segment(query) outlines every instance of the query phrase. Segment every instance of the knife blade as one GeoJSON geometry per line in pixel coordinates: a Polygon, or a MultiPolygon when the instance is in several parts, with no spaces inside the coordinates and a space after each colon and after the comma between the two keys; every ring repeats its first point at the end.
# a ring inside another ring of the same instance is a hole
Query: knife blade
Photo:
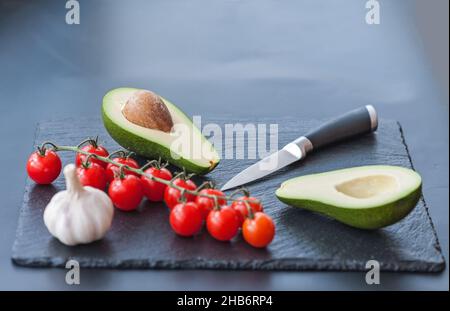
{"type": "Polygon", "coordinates": [[[245,169],[236,175],[223,185],[221,189],[223,191],[231,189],[259,179],[268,175],[304,158],[310,152],[330,144],[360,135],[376,131],[378,124],[378,117],[375,109],[371,104],[363,107],[353,110],[339,117],[325,123],[319,127],[300,137],[285,146],[280,150],[266,157],[245,169]]]}
{"type": "Polygon", "coordinates": [[[282,149],[274,153],[254,164],[243,170],[243,171],[236,175],[224,185],[221,189],[223,191],[242,185],[261,178],[272,173],[301,159],[303,155],[300,148],[294,144],[288,144],[282,149]]]}

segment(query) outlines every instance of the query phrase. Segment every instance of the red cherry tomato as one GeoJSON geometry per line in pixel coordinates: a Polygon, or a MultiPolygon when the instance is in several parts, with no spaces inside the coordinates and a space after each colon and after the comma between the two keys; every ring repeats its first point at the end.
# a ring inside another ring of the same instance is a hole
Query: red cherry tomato
{"type": "MultiPolygon", "coordinates": [[[[164,193],[164,200],[167,206],[171,209],[180,202],[181,196],[181,191],[173,187],[167,186],[164,193]]],[[[190,180],[186,180],[179,178],[178,178],[173,181],[174,186],[175,185],[181,187],[185,189],[194,191],[196,188],[196,186],[194,182],[190,180]]],[[[186,201],[190,202],[195,200],[195,195],[190,194],[188,193],[183,194],[185,195],[186,201]]]]}
{"type": "MultiPolygon", "coordinates": [[[[91,142],[91,143],[82,147],[81,150],[98,155],[104,157],[108,157],[109,153],[108,152],[104,147],[100,146],[95,143],[91,142]]],[[[77,153],[75,161],[75,163],[77,167],[81,165],[85,162],[88,156],[80,153],[77,153]]],[[[89,160],[93,163],[95,163],[103,167],[104,168],[106,168],[107,164],[107,163],[91,157],[89,160]]]]}
{"type": "MultiPolygon", "coordinates": [[[[133,159],[129,157],[125,158],[119,157],[118,158],[114,158],[113,161],[118,163],[120,164],[127,165],[132,168],[139,169],[139,164],[133,159]]],[[[115,176],[115,172],[119,173],[119,169],[118,166],[117,166],[112,163],[108,163],[106,167],[106,172],[107,182],[111,182],[114,178],[115,176]]],[[[123,174],[130,174],[138,177],[140,176],[136,173],[125,169],[123,174]]]]}
{"type": "MultiPolygon", "coordinates": [[[[209,213],[215,206],[215,201],[214,199],[203,196],[198,195],[195,200],[195,201],[202,213],[205,220],[209,213]]],[[[217,189],[204,189],[200,191],[200,193],[201,194],[213,195],[219,197],[225,196],[225,194],[221,191],[217,189]]],[[[218,201],[219,206],[226,205],[227,201],[223,198],[217,198],[217,203],[218,201]]]]}
{"type": "Polygon", "coordinates": [[[30,178],[38,184],[51,184],[59,175],[61,171],[62,165],[60,158],[57,153],[52,150],[45,150],[42,156],[40,151],[33,152],[30,156],[27,162],[27,172],[30,178]]]}
{"type": "Polygon", "coordinates": [[[244,222],[242,229],[243,236],[246,241],[251,245],[258,248],[265,247],[270,244],[274,237],[275,233],[275,226],[272,219],[264,213],[260,212],[256,212],[253,218],[247,218],[244,222]]]}
{"type": "Polygon", "coordinates": [[[237,233],[239,229],[239,220],[237,212],[229,206],[223,206],[218,210],[214,210],[209,213],[206,221],[207,227],[208,232],[216,239],[222,241],[228,241],[232,239],[237,233]]]}
{"type": "MultiPolygon", "coordinates": [[[[151,201],[158,202],[163,201],[164,197],[164,193],[167,187],[165,184],[158,182],[152,180],[142,175],[141,178],[145,196],[151,201]]],[[[161,168],[159,169],[155,167],[151,167],[147,169],[144,172],[155,177],[170,181],[172,179],[172,175],[170,171],[165,168],[161,168]]]]}
{"type": "Polygon", "coordinates": [[[106,179],[106,173],[104,168],[98,164],[89,162],[89,163],[83,165],[77,168],[77,175],[80,181],[83,186],[90,186],[101,190],[105,190],[107,182],[106,179]]]}
{"type": "MultiPolygon", "coordinates": [[[[247,204],[243,201],[234,201],[231,205],[231,207],[238,211],[240,225],[241,227],[243,223],[248,216],[248,211],[247,204]]],[[[254,213],[263,211],[263,209],[262,205],[258,199],[254,197],[250,197],[244,196],[237,199],[242,200],[248,200],[247,202],[254,213]]]]}
{"type": "Polygon", "coordinates": [[[114,205],[119,209],[125,211],[130,211],[134,210],[138,207],[140,203],[143,198],[143,191],[141,182],[140,178],[133,175],[126,175],[117,177],[111,182],[109,186],[108,193],[114,205]]]}
{"type": "Polygon", "coordinates": [[[179,203],[171,210],[170,217],[170,224],[173,230],[179,235],[188,237],[194,235],[200,231],[202,227],[203,223],[203,218],[202,213],[195,202],[179,203]]]}

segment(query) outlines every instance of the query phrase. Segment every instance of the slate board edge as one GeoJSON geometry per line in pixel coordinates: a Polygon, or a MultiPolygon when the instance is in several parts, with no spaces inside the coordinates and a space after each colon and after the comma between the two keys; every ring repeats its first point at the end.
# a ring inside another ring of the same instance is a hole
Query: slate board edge
{"type": "MultiPolygon", "coordinates": [[[[17,260],[17,250],[19,238],[23,230],[22,229],[23,225],[21,219],[22,219],[22,215],[25,211],[24,210],[25,208],[24,203],[26,199],[29,188],[26,186],[29,181],[28,175],[25,180],[25,189],[22,198],[21,204],[19,208],[19,213],[17,226],[16,230],[15,239],[12,248],[12,254],[11,258],[12,262],[18,265],[23,266],[31,266],[25,262],[32,260],[17,260]]],[[[39,135],[41,127],[41,122],[36,122],[36,128],[33,139],[33,144],[32,149],[36,148],[35,144],[39,135]]],[[[48,121],[51,122],[51,120],[48,121]]]]}
{"type": "MultiPolygon", "coordinates": [[[[122,261],[124,260],[115,261],[102,259],[98,260],[94,260],[90,258],[36,257],[32,259],[19,256],[16,251],[16,244],[22,228],[20,217],[16,232],[16,238],[13,245],[11,260],[16,265],[34,268],[42,268],[46,267],[65,268],[65,263],[70,259],[77,259],[81,268],[128,269],[184,269],[188,270],[197,269],[232,270],[257,270],[280,271],[367,271],[366,267],[360,263],[349,261],[345,262],[339,261],[300,259],[302,258],[282,259],[277,259],[275,264],[272,260],[253,260],[245,262],[235,262],[215,260],[210,260],[206,261],[196,258],[189,260],[152,260],[151,258],[145,259],[122,261]]],[[[445,269],[446,264],[433,221],[432,220],[426,202],[422,194],[421,200],[424,205],[429,222],[436,240],[434,246],[442,259],[438,261],[416,261],[412,262],[406,261],[398,261],[403,265],[391,264],[380,262],[380,267],[381,271],[399,272],[441,272],[445,269]]],[[[403,129],[400,122],[396,121],[407,156],[411,166],[414,170],[413,162],[406,141],[403,129]]],[[[36,123],[36,129],[34,137],[34,143],[39,135],[41,122],[36,123]]],[[[23,211],[23,206],[21,206],[19,216],[23,211]]],[[[61,119],[47,121],[61,121],[61,119]]],[[[27,191],[25,191],[23,197],[25,198],[27,191]]]]}
{"type": "MultiPolygon", "coordinates": [[[[444,255],[443,255],[436,229],[430,214],[428,206],[422,191],[421,200],[423,203],[427,216],[428,219],[430,223],[432,230],[436,242],[434,246],[441,258],[440,262],[442,267],[439,271],[443,271],[446,267],[446,263],[444,255]]],[[[402,127],[401,123],[398,121],[396,121],[397,125],[398,125],[403,145],[406,151],[406,153],[412,169],[415,170],[415,168],[406,140],[405,134],[402,127]]]]}
{"type": "MultiPolygon", "coordinates": [[[[61,257],[55,258],[35,258],[31,259],[12,256],[12,260],[16,265],[39,268],[48,267],[64,268],[67,261],[71,259],[76,259],[79,263],[81,268],[104,269],[136,269],[140,270],[151,269],[166,269],[189,270],[199,269],[216,270],[244,270],[289,271],[337,271],[341,272],[352,271],[368,271],[364,264],[350,261],[345,262],[339,261],[335,262],[295,258],[289,259],[276,259],[276,263],[272,260],[255,260],[244,262],[234,262],[223,260],[210,260],[206,261],[199,259],[186,260],[182,261],[178,260],[155,260],[149,259],[131,260],[125,261],[121,260],[117,261],[101,259],[97,261],[90,258],[65,258],[61,257]]],[[[380,270],[388,272],[441,272],[445,267],[445,262],[418,262],[398,261],[403,265],[380,263],[380,270]]]]}

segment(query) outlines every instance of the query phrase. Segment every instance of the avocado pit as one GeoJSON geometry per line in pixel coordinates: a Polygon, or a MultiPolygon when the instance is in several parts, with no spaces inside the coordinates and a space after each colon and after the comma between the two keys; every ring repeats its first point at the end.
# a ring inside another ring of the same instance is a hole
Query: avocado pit
{"type": "Polygon", "coordinates": [[[132,123],[146,128],[163,131],[164,132],[170,132],[173,126],[173,121],[170,113],[163,101],[157,94],[147,90],[138,90],[132,94],[122,109],[122,113],[125,118],[132,123]]]}

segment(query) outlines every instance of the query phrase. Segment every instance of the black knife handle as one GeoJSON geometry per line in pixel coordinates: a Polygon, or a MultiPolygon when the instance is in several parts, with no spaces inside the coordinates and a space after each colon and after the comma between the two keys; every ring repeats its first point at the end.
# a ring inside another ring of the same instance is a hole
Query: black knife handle
{"type": "Polygon", "coordinates": [[[376,111],[373,106],[369,105],[353,110],[341,116],[327,122],[306,134],[305,136],[311,143],[311,149],[317,149],[336,142],[359,135],[360,135],[372,132],[376,130],[378,125],[378,120],[376,111]]]}

